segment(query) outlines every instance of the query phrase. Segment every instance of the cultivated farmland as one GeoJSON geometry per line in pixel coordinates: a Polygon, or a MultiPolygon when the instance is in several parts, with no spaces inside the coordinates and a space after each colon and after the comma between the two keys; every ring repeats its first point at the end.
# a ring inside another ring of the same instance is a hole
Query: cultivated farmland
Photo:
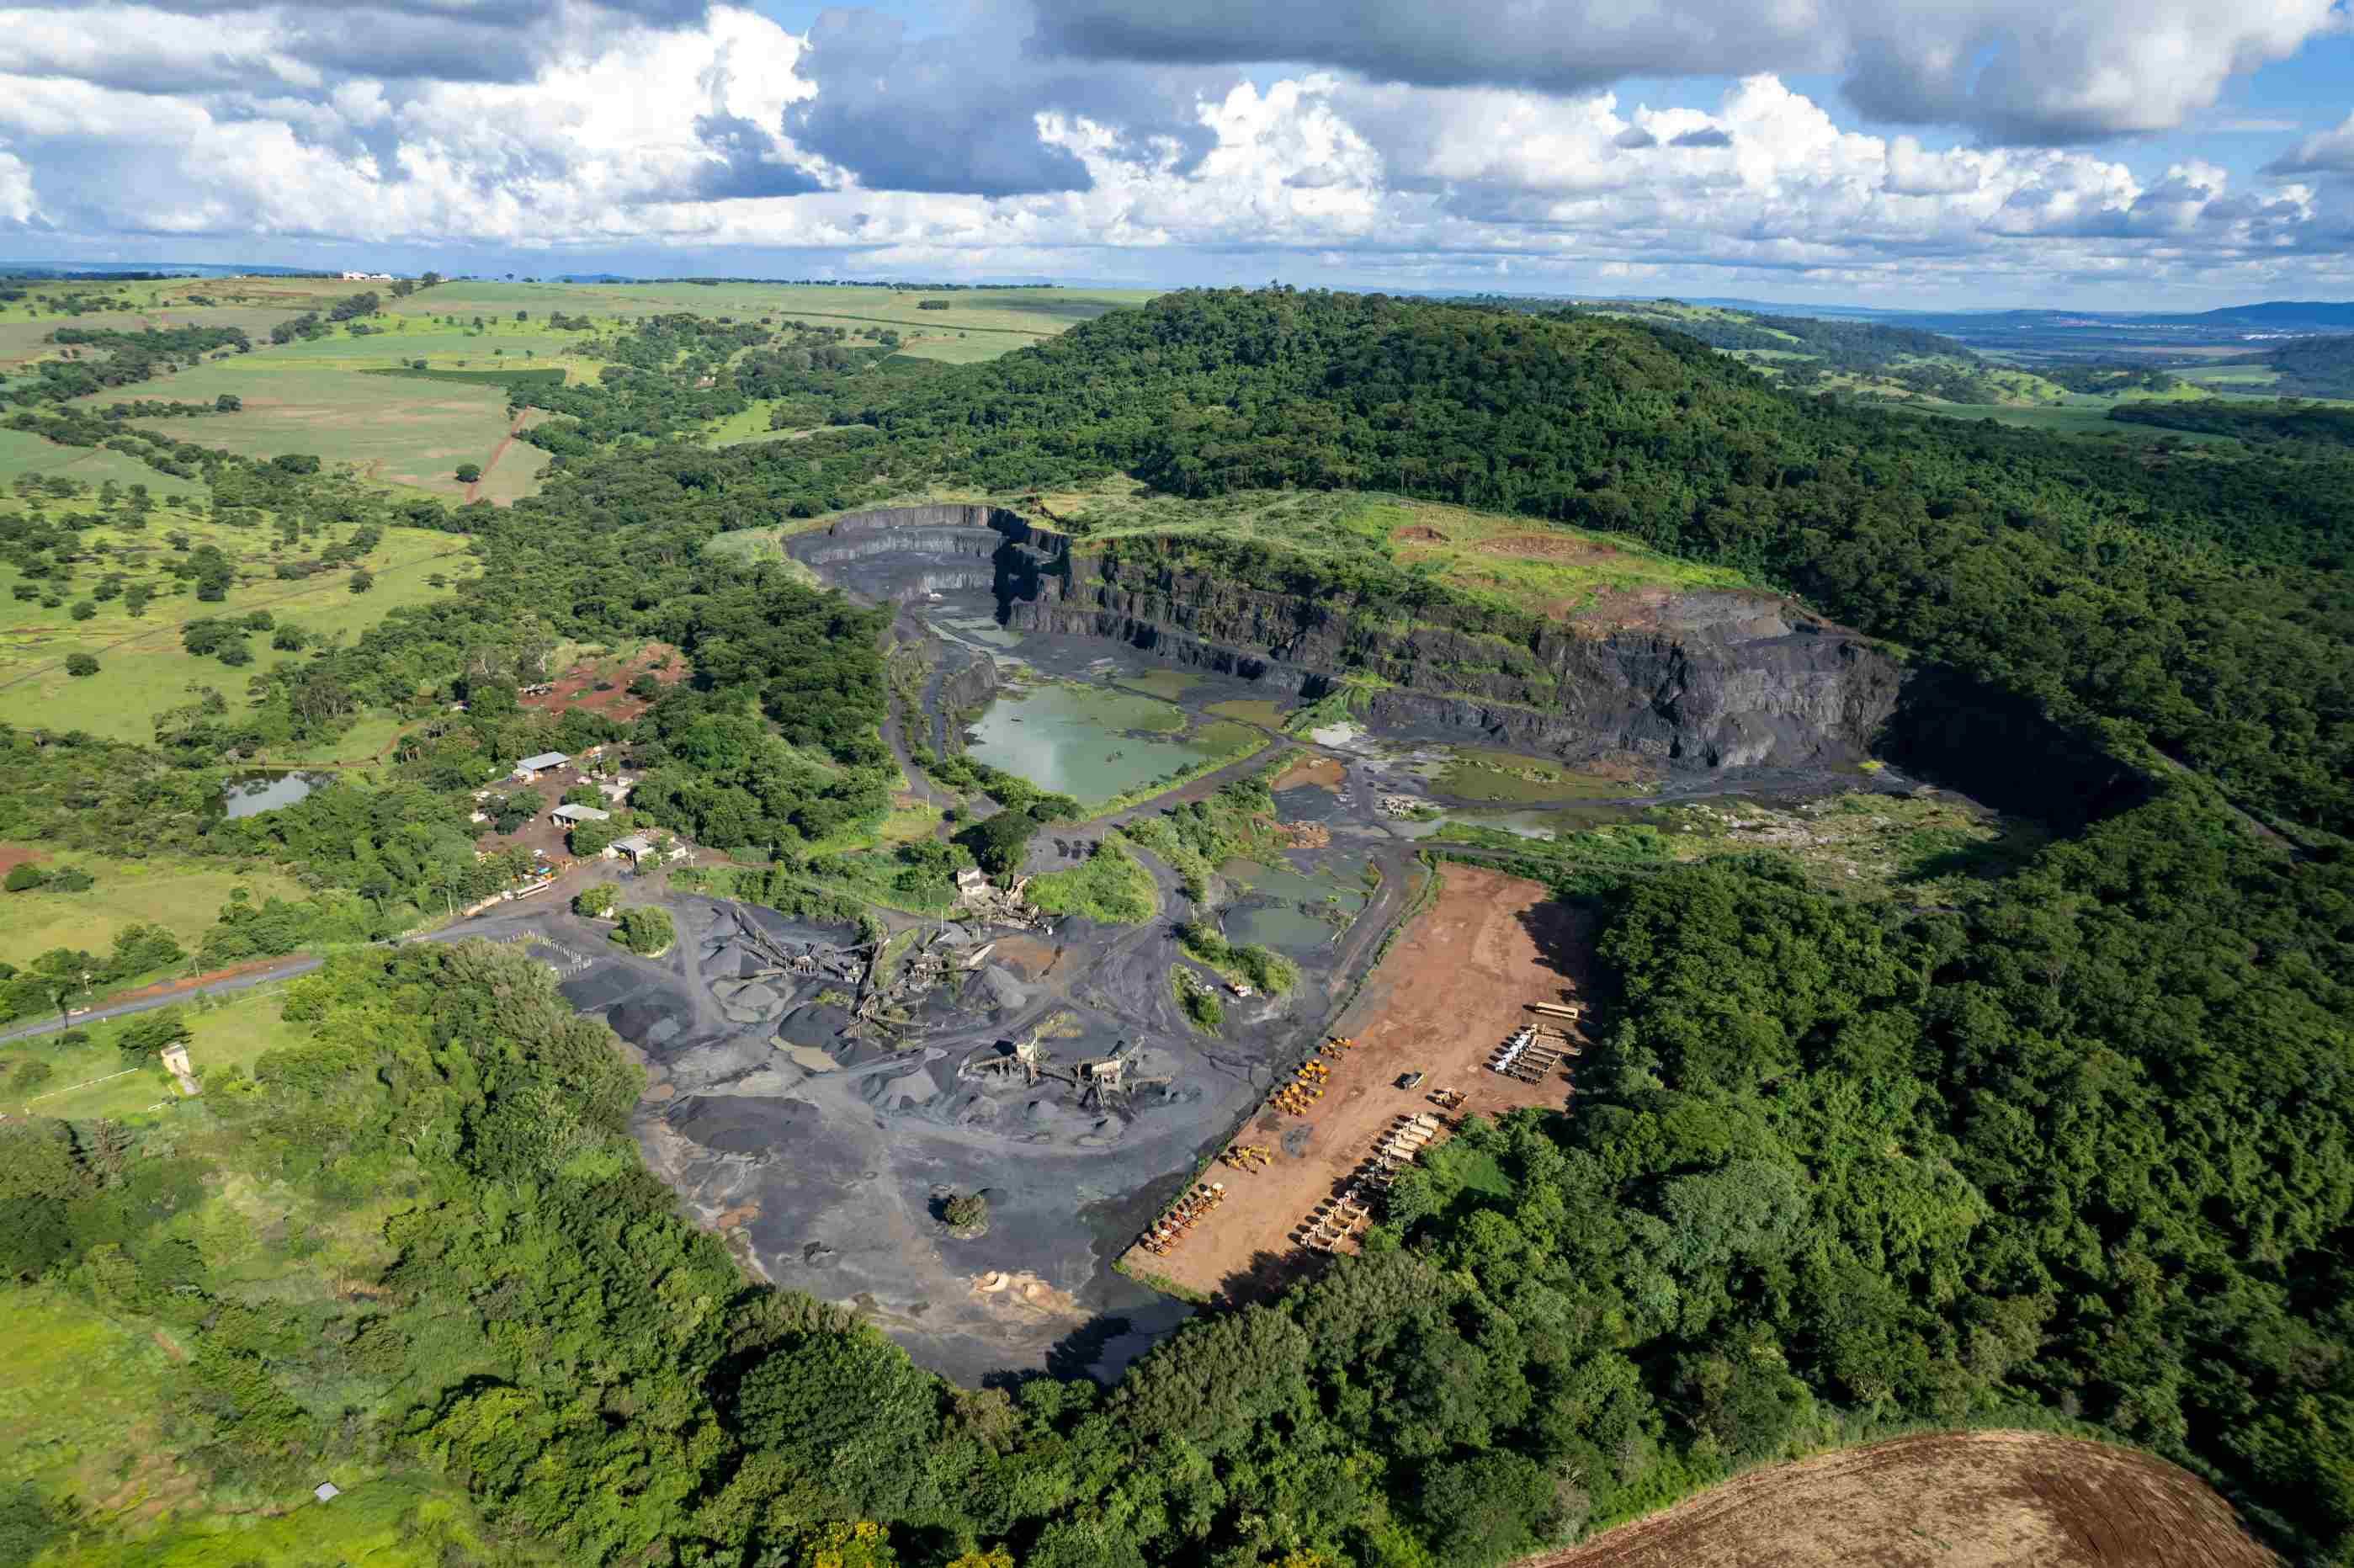
{"type": "MultiPolygon", "coordinates": [[[[307,452],[329,462],[349,462],[368,481],[427,493],[451,503],[466,500],[466,488],[451,477],[458,464],[470,461],[486,468],[488,498],[501,500],[529,493],[548,454],[517,442],[499,450],[510,429],[506,394],[500,388],[359,374],[357,363],[296,358],[282,351],[266,351],[209,363],[152,384],[116,390],[89,400],[100,406],[143,395],[207,402],[224,393],[242,399],[242,412],[205,419],[200,427],[185,420],[136,421],[147,430],[257,458],[307,452]]],[[[369,364],[387,368],[394,360],[388,353],[369,364]]]]}
{"type": "Polygon", "coordinates": [[[2229,1504],[2190,1472],[2130,1450],[2036,1432],[1988,1431],[1913,1436],[1756,1470],[1570,1551],[1523,1560],[1517,1568],[1841,1568],[1855,1563],[1988,1568],[2264,1568],[2279,1562],[2242,1531],[2229,1504]]]}
{"type": "MultiPolygon", "coordinates": [[[[366,374],[417,365],[436,370],[560,369],[575,379],[596,375],[597,364],[581,351],[601,335],[654,315],[674,313],[900,334],[900,355],[960,364],[985,359],[1051,338],[1073,324],[1151,297],[1148,291],[1043,290],[921,291],[769,283],[576,284],[458,281],[397,297],[387,287],[321,279],[246,278],[58,288],[0,313],[0,375],[23,371],[58,350],[44,340],[61,325],[134,332],[145,327],[238,326],[253,337],[252,353],[222,352],[176,373],[85,398],[91,408],[144,398],[209,403],[224,394],[241,399],[241,412],[200,422],[139,420],[142,429],[258,459],[301,453],[348,464],[367,482],[452,503],[511,501],[535,492],[549,455],[514,436],[505,387],[366,374]],[[379,295],[377,313],[315,337],[272,344],[271,328],[366,291],[379,295]],[[453,478],[461,463],[480,466],[483,477],[468,486],[453,478]],[[550,326],[556,313],[592,326],[550,326]],[[123,309],[87,309],[100,300],[121,301],[123,309]],[[82,305],[81,314],[58,313],[58,303],[82,305]]],[[[132,461],[110,454],[63,458],[80,476],[134,482],[132,461]]],[[[764,438],[769,409],[761,405],[714,435],[721,440],[764,438]]],[[[49,470],[40,458],[0,450],[0,472],[49,470]]]]}

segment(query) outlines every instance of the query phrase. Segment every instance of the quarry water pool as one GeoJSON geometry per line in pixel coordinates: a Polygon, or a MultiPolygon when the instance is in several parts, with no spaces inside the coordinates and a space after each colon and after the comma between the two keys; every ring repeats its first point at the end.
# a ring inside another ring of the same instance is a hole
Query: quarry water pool
{"type": "Polygon", "coordinates": [[[1184,710],[1153,697],[1083,683],[1053,682],[1005,689],[968,728],[967,751],[973,759],[1020,776],[1042,788],[1094,806],[1215,758],[1240,753],[1254,736],[1242,726],[1218,722],[1191,726],[1184,710]]]}
{"type": "Polygon", "coordinates": [[[1341,855],[1308,872],[1279,863],[1270,864],[1235,859],[1219,866],[1220,875],[1246,890],[1220,916],[1222,932],[1233,943],[1263,946],[1293,958],[1328,946],[1366,904],[1363,883],[1349,879],[1363,875],[1363,855],[1341,855]]]}

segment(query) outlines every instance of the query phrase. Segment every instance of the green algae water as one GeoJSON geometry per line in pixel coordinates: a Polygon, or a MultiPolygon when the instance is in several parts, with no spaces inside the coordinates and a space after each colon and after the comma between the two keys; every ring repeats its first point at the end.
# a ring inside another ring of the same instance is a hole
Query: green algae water
{"type": "Polygon", "coordinates": [[[1134,694],[1057,681],[1003,692],[970,727],[967,751],[974,759],[1026,779],[1044,790],[1068,795],[1095,806],[1239,748],[1247,736],[1228,726],[1212,725],[1189,733],[1185,713],[1168,703],[1134,694]]]}

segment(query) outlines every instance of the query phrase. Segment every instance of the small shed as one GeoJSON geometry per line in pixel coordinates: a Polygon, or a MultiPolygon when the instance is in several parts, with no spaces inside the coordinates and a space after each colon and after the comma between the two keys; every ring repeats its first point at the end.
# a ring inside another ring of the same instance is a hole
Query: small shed
{"type": "Polygon", "coordinates": [[[521,759],[514,768],[514,777],[526,780],[535,779],[547,772],[563,766],[571,759],[566,753],[549,752],[521,759]]]}
{"type": "Polygon", "coordinates": [[[642,863],[655,853],[654,846],[650,839],[641,834],[633,834],[615,841],[605,852],[607,858],[628,858],[634,865],[642,863]]]}
{"type": "Polygon", "coordinates": [[[339,1489],[332,1481],[320,1483],[314,1489],[314,1496],[320,1502],[328,1502],[341,1494],[339,1489]]]}
{"type": "Polygon", "coordinates": [[[586,821],[602,821],[610,820],[611,813],[604,810],[579,804],[567,803],[557,807],[550,814],[552,820],[561,823],[571,824],[586,821]]]}

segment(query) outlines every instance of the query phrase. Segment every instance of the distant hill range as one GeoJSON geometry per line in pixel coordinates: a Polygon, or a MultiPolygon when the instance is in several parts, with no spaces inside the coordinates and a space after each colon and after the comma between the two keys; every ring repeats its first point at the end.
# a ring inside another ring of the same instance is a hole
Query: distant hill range
{"type": "Polygon", "coordinates": [[[2128,353],[2137,355],[2253,343],[2270,334],[2304,335],[2354,333],[2354,302],[2269,301],[2195,313],[2114,312],[2045,310],[1926,312],[1889,310],[1853,305],[1776,304],[1730,299],[1706,299],[1688,302],[1753,313],[1899,325],[1946,336],[1974,349],[2077,357],[2128,353]]]}
{"type": "Polygon", "coordinates": [[[252,264],[174,263],[156,261],[138,263],[88,262],[73,264],[0,260],[0,277],[36,281],[114,281],[167,278],[262,276],[283,277],[334,276],[334,270],[252,264]]]}

